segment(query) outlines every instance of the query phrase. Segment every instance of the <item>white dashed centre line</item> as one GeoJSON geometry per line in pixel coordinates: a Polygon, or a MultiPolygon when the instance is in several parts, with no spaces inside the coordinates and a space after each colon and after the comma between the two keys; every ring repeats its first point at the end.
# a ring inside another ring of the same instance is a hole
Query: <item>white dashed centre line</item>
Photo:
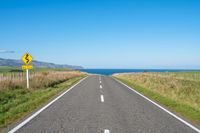
{"type": "Polygon", "coordinates": [[[110,132],[107,128],[106,130],[105,128],[104,133],[110,133],[110,132]]]}
{"type": "Polygon", "coordinates": [[[101,102],[104,102],[104,97],[105,96],[101,95],[101,102]]]}
{"type": "Polygon", "coordinates": [[[103,88],[101,84],[100,86],[101,90],[103,88]]]}
{"type": "Polygon", "coordinates": [[[100,85],[102,83],[100,80],[100,85]]]}

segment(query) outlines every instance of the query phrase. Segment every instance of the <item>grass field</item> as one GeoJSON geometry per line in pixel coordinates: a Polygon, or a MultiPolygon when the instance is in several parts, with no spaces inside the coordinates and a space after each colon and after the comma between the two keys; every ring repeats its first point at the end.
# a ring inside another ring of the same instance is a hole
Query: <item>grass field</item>
{"type": "Polygon", "coordinates": [[[161,104],[165,106],[171,110],[178,113],[183,116],[187,118],[193,122],[199,125],[200,125],[200,72],[180,72],[174,73],[168,72],[170,73],[140,73],[124,74],[120,74],[114,75],[114,77],[120,80],[141,93],[161,104]]]}
{"type": "Polygon", "coordinates": [[[26,89],[26,83],[25,79],[14,78],[10,79],[11,78],[5,78],[2,80],[0,80],[0,128],[6,127],[9,124],[21,118],[22,118],[35,109],[46,102],[51,98],[63,90],[68,88],[77,82],[81,79],[86,76],[85,74],[77,71],[48,71],[44,70],[46,71],[38,71],[34,75],[30,76],[30,89],[26,89]]]}
{"type": "MultiPolygon", "coordinates": [[[[25,72],[20,68],[22,67],[14,67],[4,66],[0,66],[0,73],[15,72],[25,72]]],[[[73,69],[65,68],[35,68],[35,67],[30,71],[33,72],[37,72],[40,71],[38,72],[45,71],[70,71],[73,69]]]]}

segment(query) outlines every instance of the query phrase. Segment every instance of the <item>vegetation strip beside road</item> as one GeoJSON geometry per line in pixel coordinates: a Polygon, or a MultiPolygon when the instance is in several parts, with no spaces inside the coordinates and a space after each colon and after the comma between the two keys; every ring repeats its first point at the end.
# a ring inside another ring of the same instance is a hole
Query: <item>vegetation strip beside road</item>
{"type": "MultiPolygon", "coordinates": [[[[155,76],[159,76],[161,77],[157,77],[157,82],[155,79],[155,82],[151,80],[151,85],[150,84],[148,88],[146,82],[150,81],[148,78],[153,78],[151,77],[152,75],[151,74],[146,76],[144,73],[144,75],[141,74],[140,76],[136,74],[134,78],[131,77],[135,75],[133,74],[116,74],[118,75],[114,75],[113,77],[121,81],[135,90],[146,96],[169,109],[170,110],[177,113],[191,121],[196,124],[200,126],[200,111],[198,108],[199,106],[195,104],[200,104],[197,100],[196,102],[198,103],[194,103],[188,104],[187,101],[180,102],[181,98],[179,97],[184,98],[184,94],[182,94],[185,90],[180,91],[176,93],[177,92],[173,92],[173,95],[167,95],[168,92],[166,91],[173,91],[163,85],[166,84],[164,83],[158,80],[162,78],[166,78],[166,75],[160,74],[162,75],[153,75],[155,76]],[[162,87],[164,86],[165,91],[158,91],[155,89],[161,89],[155,87],[162,87]],[[141,75],[142,75],[142,80],[145,80],[141,82],[137,81],[141,79],[139,79],[141,75]],[[159,84],[158,86],[154,84],[159,84]]],[[[189,79],[186,81],[185,80],[186,79],[181,79],[179,73],[178,76],[175,76],[176,79],[177,77],[181,80],[184,80],[184,83],[186,82],[187,83],[191,80],[189,79]]],[[[191,87],[192,89],[193,90],[189,90],[193,92],[197,88],[192,88],[193,87],[195,87],[195,85],[191,87]]],[[[171,89],[177,90],[178,86],[178,82],[176,85],[177,86],[171,89]]],[[[188,97],[192,97],[190,95],[191,92],[185,92],[188,93],[188,97]]],[[[194,81],[195,83],[199,81],[192,79],[192,83],[194,81]]],[[[200,97],[198,92],[196,92],[197,94],[193,96],[196,97],[196,95],[200,97]]],[[[167,84],[171,84],[167,80],[166,83],[167,84]]],[[[172,78],[170,78],[173,80],[176,80],[172,78]]],[[[175,81],[170,81],[170,82],[174,82],[175,81]]],[[[176,81],[179,82],[181,81],[176,81]]]]}
{"type": "MultiPolygon", "coordinates": [[[[0,66],[0,74],[3,73],[4,74],[10,72],[15,73],[19,72],[23,72],[22,68],[20,67],[12,67],[4,66],[0,66]]],[[[47,71],[45,72],[49,71],[47,72],[52,71],[72,71],[72,69],[66,68],[38,68],[34,67],[31,71],[32,72],[42,72],[47,71]]]]}
{"type": "Polygon", "coordinates": [[[21,86],[14,88],[8,88],[6,90],[4,85],[4,89],[0,90],[0,128],[6,127],[8,125],[21,118],[22,118],[40,106],[44,104],[53,97],[55,96],[62,91],[69,88],[87,75],[84,74],[79,72],[63,72],[63,75],[57,77],[53,74],[53,75],[46,73],[43,76],[41,81],[35,82],[34,88],[30,89],[23,88],[23,86],[21,86]],[[52,80],[52,78],[59,78],[56,80],[52,80]],[[47,77],[50,79],[46,80],[46,78],[47,77]],[[48,75],[52,75],[49,78],[48,75]],[[69,76],[64,76],[64,75],[68,75],[69,76]]]}

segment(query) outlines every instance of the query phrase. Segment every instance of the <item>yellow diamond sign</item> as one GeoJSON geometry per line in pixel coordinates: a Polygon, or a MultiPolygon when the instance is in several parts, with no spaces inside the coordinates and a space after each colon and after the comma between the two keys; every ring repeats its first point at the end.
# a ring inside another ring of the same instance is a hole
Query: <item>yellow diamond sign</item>
{"type": "Polygon", "coordinates": [[[31,63],[33,59],[33,57],[28,53],[24,54],[22,57],[22,61],[27,65],[31,63]]]}

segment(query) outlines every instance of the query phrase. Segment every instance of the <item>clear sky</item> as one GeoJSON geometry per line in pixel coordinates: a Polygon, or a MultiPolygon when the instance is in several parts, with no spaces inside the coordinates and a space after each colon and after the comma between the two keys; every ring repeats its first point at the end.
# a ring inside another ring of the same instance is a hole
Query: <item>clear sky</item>
{"type": "Polygon", "coordinates": [[[0,57],[4,58],[19,59],[27,51],[31,53],[35,60],[45,61],[62,64],[81,65],[86,68],[194,68],[200,68],[200,0],[0,0],[0,57]]]}

